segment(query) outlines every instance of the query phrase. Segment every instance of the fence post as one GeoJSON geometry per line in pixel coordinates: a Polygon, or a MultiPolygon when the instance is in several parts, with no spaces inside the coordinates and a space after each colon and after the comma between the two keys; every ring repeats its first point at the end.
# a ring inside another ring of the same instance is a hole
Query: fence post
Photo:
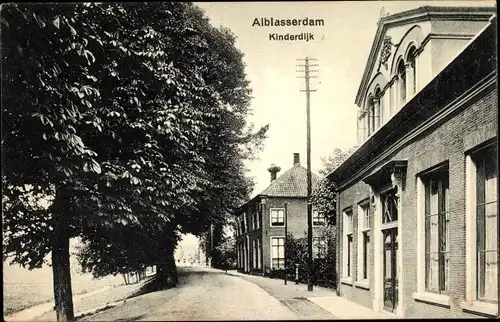
{"type": "Polygon", "coordinates": [[[299,264],[295,264],[296,267],[295,272],[295,283],[298,284],[299,284],[299,264]]]}

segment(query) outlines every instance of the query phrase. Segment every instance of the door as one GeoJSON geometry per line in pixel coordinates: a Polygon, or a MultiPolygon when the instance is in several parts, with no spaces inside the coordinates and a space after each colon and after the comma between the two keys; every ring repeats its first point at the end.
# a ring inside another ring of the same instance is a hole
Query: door
{"type": "Polygon", "coordinates": [[[391,312],[395,312],[397,306],[398,296],[397,260],[397,251],[398,247],[397,240],[398,231],[397,228],[383,230],[384,244],[384,251],[383,256],[384,270],[383,274],[384,282],[384,308],[391,312]]]}

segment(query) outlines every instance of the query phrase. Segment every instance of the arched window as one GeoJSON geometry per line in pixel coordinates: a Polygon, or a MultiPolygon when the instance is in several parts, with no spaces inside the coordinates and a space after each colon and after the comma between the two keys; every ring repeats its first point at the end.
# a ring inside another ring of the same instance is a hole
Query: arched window
{"type": "Polygon", "coordinates": [[[383,112],[382,100],[382,96],[380,88],[377,88],[373,99],[374,111],[374,127],[375,129],[380,127],[382,122],[383,112]]]}
{"type": "Polygon", "coordinates": [[[411,94],[415,94],[416,92],[416,72],[417,74],[416,65],[416,47],[412,46],[408,52],[408,55],[407,60],[410,67],[410,73],[409,77],[410,77],[411,85],[410,89],[412,90],[411,94]]]}
{"type": "Polygon", "coordinates": [[[404,61],[401,59],[398,64],[397,72],[399,80],[398,82],[399,84],[399,92],[400,104],[403,105],[406,101],[406,71],[404,61]]]}

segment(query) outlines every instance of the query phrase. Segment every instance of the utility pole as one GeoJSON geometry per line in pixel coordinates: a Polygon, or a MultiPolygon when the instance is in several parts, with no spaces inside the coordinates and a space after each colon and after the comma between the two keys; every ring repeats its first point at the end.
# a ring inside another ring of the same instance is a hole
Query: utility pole
{"type": "Polygon", "coordinates": [[[307,207],[308,229],[308,272],[307,276],[308,286],[308,291],[313,291],[313,267],[312,246],[313,240],[312,217],[312,206],[311,201],[312,185],[311,162],[311,141],[310,110],[310,93],[317,90],[310,90],[310,78],[317,78],[317,76],[310,76],[310,72],[317,72],[317,70],[311,70],[310,67],[319,65],[309,63],[317,59],[307,57],[304,59],[296,59],[305,61],[305,65],[296,65],[299,66],[303,66],[305,70],[300,70],[297,72],[304,72],[306,76],[297,76],[301,78],[305,78],[306,89],[301,91],[306,93],[306,103],[307,125],[307,207]]]}

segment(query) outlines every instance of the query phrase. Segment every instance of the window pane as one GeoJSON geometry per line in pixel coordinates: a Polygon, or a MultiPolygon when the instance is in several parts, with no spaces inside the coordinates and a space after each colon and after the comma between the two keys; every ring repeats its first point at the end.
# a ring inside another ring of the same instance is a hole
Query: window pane
{"type": "Polygon", "coordinates": [[[366,229],[370,227],[369,222],[369,211],[368,206],[363,206],[364,218],[364,226],[366,229]]]}
{"type": "Polygon", "coordinates": [[[283,268],[284,266],[284,239],[283,237],[279,237],[277,238],[272,238],[272,266],[274,269],[279,268],[283,268]]]}
{"type": "Polygon", "coordinates": [[[484,235],[485,245],[484,250],[497,250],[498,245],[497,226],[497,203],[491,203],[483,206],[485,208],[484,213],[485,218],[484,219],[485,225],[484,229],[485,229],[484,235]]]}
{"type": "Polygon", "coordinates": [[[349,235],[348,238],[348,250],[347,267],[347,276],[349,277],[351,276],[351,272],[352,254],[352,235],[349,235]]]}
{"type": "Polygon", "coordinates": [[[278,248],[279,247],[276,246],[272,247],[272,256],[273,258],[277,258],[278,256],[278,248]]]}
{"type": "Polygon", "coordinates": [[[449,254],[448,252],[443,254],[444,262],[444,291],[449,291],[449,254]]]}
{"type": "Polygon", "coordinates": [[[498,300],[497,283],[498,273],[497,252],[493,251],[487,252],[481,251],[478,253],[479,275],[479,284],[478,295],[479,299],[491,300],[495,301],[498,300]]]}
{"type": "Polygon", "coordinates": [[[426,289],[432,291],[439,291],[439,235],[438,194],[438,182],[435,180],[430,180],[426,188],[430,190],[427,195],[429,199],[427,203],[428,207],[428,210],[426,218],[426,229],[425,233],[426,241],[426,283],[426,289]]]}
{"type": "Polygon", "coordinates": [[[284,210],[282,209],[272,209],[271,212],[271,224],[274,225],[284,225],[284,210]]]}
{"type": "Polygon", "coordinates": [[[434,215],[438,214],[438,182],[435,180],[433,180],[432,179],[430,187],[431,185],[430,204],[429,202],[430,210],[429,215],[434,215]]]}
{"type": "Polygon", "coordinates": [[[363,279],[367,279],[368,277],[368,263],[369,245],[370,239],[369,234],[370,233],[367,232],[363,233],[363,279]]]}
{"type": "Polygon", "coordinates": [[[391,190],[380,196],[382,197],[382,209],[383,213],[382,222],[384,224],[390,223],[398,220],[398,209],[397,200],[395,196],[395,190],[391,190]]]}
{"type": "Polygon", "coordinates": [[[278,249],[278,257],[280,258],[284,258],[284,247],[282,246],[281,245],[278,249]]]}
{"type": "Polygon", "coordinates": [[[429,264],[427,274],[427,290],[434,291],[438,292],[438,278],[439,258],[439,254],[437,253],[429,253],[428,256],[428,260],[429,264]]]}
{"type": "Polygon", "coordinates": [[[477,176],[477,229],[478,247],[477,251],[478,277],[478,298],[483,300],[494,301],[498,301],[498,295],[497,291],[498,285],[498,265],[497,256],[498,248],[497,215],[497,179],[495,159],[495,150],[486,150],[477,155],[477,167],[478,171],[477,176]]]}
{"type": "Polygon", "coordinates": [[[492,156],[485,161],[485,181],[484,186],[485,186],[484,190],[485,194],[485,203],[497,201],[497,181],[496,166],[492,156]]]}

